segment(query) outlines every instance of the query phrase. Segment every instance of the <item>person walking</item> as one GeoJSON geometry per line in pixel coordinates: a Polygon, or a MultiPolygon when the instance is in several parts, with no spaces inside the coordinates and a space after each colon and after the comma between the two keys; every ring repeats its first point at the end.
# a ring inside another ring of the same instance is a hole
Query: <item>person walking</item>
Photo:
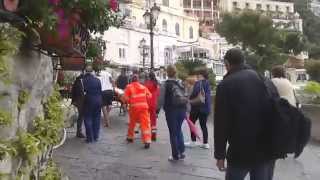
{"type": "Polygon", "coordinates": [[[217,90],[215,106],[214,123],[214,155],[217,162],[217,166],[220,171],[226,171],[226,180],[243,180],[249,172],[251,180],[272,180],[275,163],[270,156],[268,144],[268,136],[269,132],[266,132],[266,127],[270,123],[270,119],[266,113],[270,107],[268,104],[268,96],[265,89],[265,85],[260,76],[253,70],[247,67],[244,62],[245,60],[243,52],[239,49],[234,49],[228,50],[225,56],[225,64],[228,72],[221,83],[218,85],[217,90]],[[225,165],[225,159],[227,159],[227,168],[225,165]],[[228,143],[228,151],[226,149],[228,143]]]}
{"type": "Polygon", "coordinates": [[[71,96],[72,100],[71,104],[75,106],[77,109],[78,113],[77,124],[76,137],[81,138],[85,138],[85,137],[82,132],[83,116],[83,103],[85,94],[84,91],[83,83],[84,73],[82,72],[76,79],[73,84],[72,87],[71,96]]]}
{"type": "Polygon", "coordinates": [[[113,84],[112,76],[111,75],[108,71],[104,70],[102,70],[102,71],[98,73],[98,77],[101,83],[102,87],[102,93],[103,105],[102,110],[104,119],[105,127],[109,127],[110,123],[109,112],[110,114],[112,102],[114,97],[113,84]]]}
{"type": "Polygon", "coordinates": [[[86,65],[86,74],[84,75],[83,82],[85,95],[84,102],[83,111],[84,109],[84,119],[86,131],[86,138],[87,136],[86,142],[88,143],[97,142],[99,138],[100,124],[101,115],[102,101],[102,91],[101,84],[100,80],[93,75],[93,69],[91,64],[87,64],[89,65],[86,65]]]}
{"type": "Polygon", "coordinates": [[[145,149],[149,149],[150,148],[151,140],[151,134],[150,119],[148,101],[151,97],[152,95],[146,87],[139,82],[139,78],[137,74],[135,74],[132,78],[132,83],[131,83],[126,87],[123,99],[124,99],[124,101],[128,103],[129,107],[129,123],[127,139],[128,143],[132,143],[134,140],[135,131],[136,123],[140,123],[141,134],[142,136],[142,140],[145,145],[145,149]]]}
{"type": "Polygon", "coordinates": [[[152,137],[152,141],[156,141],[157,137],[157,115],[156,110],[157,112],[157,107],[158,97],[160,93],[160,88],[154,72],[150,72],[148,78],[148,80],[146,80],[144,85],[146,86],[151,93],[152,95],[152,97],[149,102],[148,100],[149,109],[151,124],[152,137]]]}
{"type": "MultiPolygon", "coordinates": [[[[197,99],[198,99],[201,95],[204,100],[204,102],[203,102],[191,103],[190,119],[195,124],[197,121],[199,119],[202,132],[203,136],[203,144],[199,146],[204,149],[208,149],[211,147],[208,143],[208,135],[207,122],[211,109],[211,91],[210,84],[208,80],[209,76],[208,71],[206,67],[204,67],[199,69],[196,73],[197,75],[197,81],[193,87],[193,90],[190,96],[190,101],[192,102],[192,100],[197,99]]],[[[191,134],[191,142],[187,143],[186,144],[187,147],[192,147],[190,148],[197,146],[196,141],[196,136],[192,131],[191,134]]]]}
{"type": "Polygon", "coordinates": [[[170,136],[170,141],[172,153],[168,160],[172,162],[175,162],[179,160],[183,160],[185,157],[185,150],[184,139],[181,127],[182,127],[183,122],[186,117],[186,108],[188,99],[185,92],[185,88],[182,83],[178,80],[176,76],[177,72],[175,65],[168,65],[167,70],[168,80],[161,85],[160,95],[158,101],[158,108],[157,112],[159,112],[162,106],[165,112],[165,115],[170,136]]]}
{"type": "Polygon", "coordinates": [[[274,66],[271,71],[272,75],[273,78],[271,80],[277,89],[278,92],[280,97],[286,99],[292,106],[296,107],[297,105],[297,100],[295,94],[294,88],[290,81],[285,77],[285,70],[283,66],[279,65],[278,66],[274,66]]]}
{"type": "MultiPolygon", "coordinates": [[[[124,68],[121,70],[121,74],[118,77],[116,81],[116,85],[119,89],[124,90],[128,84],[129,83],[129,79],[127,75],[126,74],[126,70],[124,68]]],[[[123,114],[124,116],[126,112],[126,109],[125,104],[121,102],[120,111],[119,115],[123,114]]]]}

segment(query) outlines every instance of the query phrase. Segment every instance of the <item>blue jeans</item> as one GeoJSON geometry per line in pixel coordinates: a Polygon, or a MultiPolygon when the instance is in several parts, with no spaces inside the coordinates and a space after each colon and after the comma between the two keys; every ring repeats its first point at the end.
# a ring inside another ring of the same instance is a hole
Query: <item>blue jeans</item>
{"type": "Polygon", "coordinates": [[[172,152],[172,157],[176,159],[179,159],[179,155],[183,154],[185,152],[184,139],[181,127],[182,127],[182,124],[186,116],[186,110],[172,109],[170,110],[166,110],[165,113],[167,123],[168,129],[169,127],[170,140],[172,152]]]}
{"type": "Polygon", "coordinates": [[[101,112],[101,106],[92,106],[90,107],[86,107],[88,108],[84,114],[84,121],[86,132],[87,142],[90,142],[97,141],[99,137],[100,126],[101,112]]]}
{"type": "Polygon", "coordinates": [[[242,168],[238,167],[228,166],[226,174],[226,180],[244,180],[248,173],[250,174],[250,180],[272,180],[273,178],[274,171],[275,161],[268,161],[270,162],[265,162],[257,165],[251,168],[242,168]]]}

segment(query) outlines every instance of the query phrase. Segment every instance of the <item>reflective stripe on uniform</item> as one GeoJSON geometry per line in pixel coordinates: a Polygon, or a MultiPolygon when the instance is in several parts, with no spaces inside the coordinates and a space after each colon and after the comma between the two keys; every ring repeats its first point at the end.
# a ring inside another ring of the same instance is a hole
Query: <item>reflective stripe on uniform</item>
{"type": "Polygon", "coordinates": [[[142,94],[135,94],[130,96],[129,98],[133,98],[146,97],[146,95],[141,93],[142,94]]]}
{"type": "Polygon", "coordinates": [[[137,102],[139,103],[134,103],[130,104],[130,107],[140,107],[138,106],[143,107],[148,107],[148,104],[145,102],[137,102]]]}

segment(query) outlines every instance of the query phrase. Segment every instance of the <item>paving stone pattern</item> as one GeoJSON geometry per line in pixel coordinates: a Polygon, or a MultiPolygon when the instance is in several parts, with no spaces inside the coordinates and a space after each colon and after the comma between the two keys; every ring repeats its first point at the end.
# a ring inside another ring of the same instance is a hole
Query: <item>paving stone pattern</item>
{"type": "MultiPolygon", "coordinates": [[[[125,143],[127,127],[127,117],[118,117],[118,110],[113,110],[112,117],[111,128],[103,128],[101,135],[100,141],[94,144],[87,144],[82,140],[74,138],[74,133],[69,133],[65,145],[54,152],[55,161],[59,164],[65,174],[72,180],[181,180],[224,180],[224,173],[218,171],[215,165],[215,161],[213,157],[213,150],[212,146],[213,138],[213,132],[212,117],[208,124],[211,147],[210,151],[198,148],[190,149],[186,151],[187,158],[183,161],[175,163],[170,163],[167,159],[170,154],[169,141],[169,136],[163,113],[159,118],[159,138],[157,142],[153,144],[149,150],[144,150],[138,136],[134,144],[129,144],[125,143]]],[[[283,160],[277,162],[277,167],[275,173],[275,180],[320,180],[320,148],[316,145],[310,145],[301,158],[297,160],[290,158],[283,160]]],[[[186,141],[190,139],[187,125],[184,124],[185,137],[186,141]]]]}

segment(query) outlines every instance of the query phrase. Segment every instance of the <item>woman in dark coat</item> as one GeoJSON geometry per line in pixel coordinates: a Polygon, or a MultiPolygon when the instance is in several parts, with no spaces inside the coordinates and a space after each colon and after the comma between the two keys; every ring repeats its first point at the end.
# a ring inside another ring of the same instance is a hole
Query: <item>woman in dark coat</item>
{"type": "MultiPolygon", "coordinates": [[[[192,99],[196,98],[201,91],[204,92],[205,102],[196,105],[192,105],[191,103],[191,107],[190,118],[193,123],[196,123],[199,118],[201,128],[203,135],[203,142],[204,143],[199,146],[205,149],[209,149],[211,147],[208,143],[208,137],[207,120],[211,110],[211,92],[210,83],[208,80],[208,72],[206,67],[199,69],[197,72],[197,81],[194,86],[192,92],[190,96],[190,100],[192,101],[192,99]]],[[[194,135],[191,131],[191,142],[184,144],[188,147],[193,147],[197,146],[196,139],[196,135],[194,135]]]]}

